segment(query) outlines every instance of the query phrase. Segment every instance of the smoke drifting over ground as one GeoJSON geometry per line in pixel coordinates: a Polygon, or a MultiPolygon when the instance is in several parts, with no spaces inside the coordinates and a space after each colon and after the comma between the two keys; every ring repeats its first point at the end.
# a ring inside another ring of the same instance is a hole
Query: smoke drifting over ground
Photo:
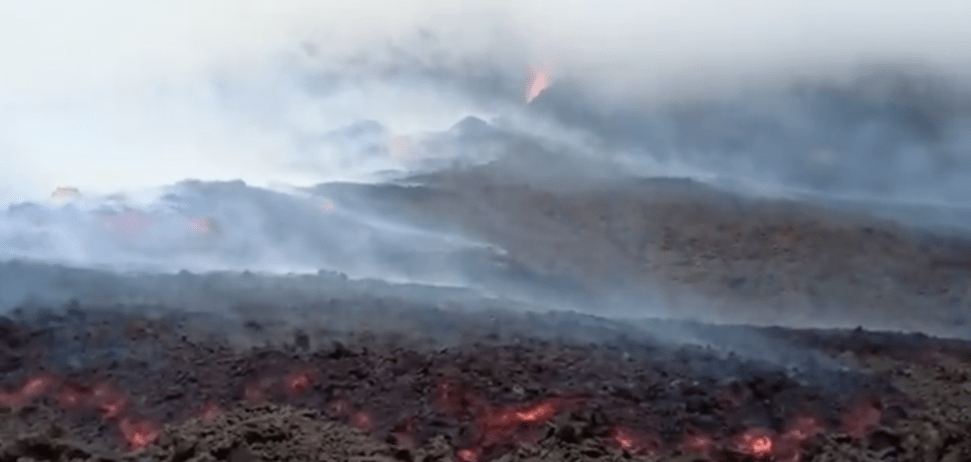
{"type": "MultiPolygon", "coordinates": [[[[968,302],[968,245],[962,236],[971,228],[971,101],[965,44],[971,39],[957,19],[971,14],[962,2],[898,3],[892,9],[875,2],[766,2],[643,4],[568,2],[459,7],[428,1],[329,6],[307,1],[275,2],[273,7],[233,2],[167,2],[165,6],[143,7],[101,0],[82,7],[57,1],[1,7],[0,60],[15,69],[0,82],[0,201],[0,259],[39,276],[8,278],[4,309],[30,299],[53,305],[78,297],[101,303],[180,303],[173,289],[145,283],[160,274],[215,271],[318,275],[464,289],[463,296],[510,300],[541,309],[572,309],[611,315],[692,317],[721,322],[877,327],[964,336],[968,302]],[[62,270],[58,265],[106,272],[106,283],[47,276],[62,270]],[[895,299],[909,315],[873,312],[874,294],[895,299]],[[76,187],[80,193],[48,197],[57,187],[76,187]],[[744,303],[766,305],[764,311],[738,311],[744,303]],[[847,305],[867,307],[862,313],[845,314],[847,305]],[[146,272],[124,283],[119,273],[146,272]],[[918,316],[915,310],[928,305],[935,314],[918,316]]],[[[281,293],[307,294],[308,303],[327,294],[296,288],[281,293]]],[[[407,299],[434,298],[409,285],[407,299]]],[[[217,300],[220,290],[199,289],[203,300],[217,300]]]]}

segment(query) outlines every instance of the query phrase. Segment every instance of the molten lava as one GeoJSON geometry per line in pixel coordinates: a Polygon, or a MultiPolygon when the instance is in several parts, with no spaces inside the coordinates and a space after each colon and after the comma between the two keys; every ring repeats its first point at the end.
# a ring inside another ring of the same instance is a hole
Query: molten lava
{"type": "Polygon", "coordinates": [[[54,399],[64,410],[73,411],[92,409],[96,411],[106,420],[117,420],[117,426],[130,449],[139,450],[151,445],[159,435],[162,428],[155,422],[145,418],[127,415],[129,400],[125,395],[106,382],[101,382],[92,387],[88,387],[62,381],[50,375],[43,374],[28,379],[15,393],[0,392],[0,405],[10,407],[21,407],[42,396],[52,394],[54,399]]]}
{"type": "Polygon", "coordinates": [[[527,85],[525,96],[526,104],[530,103],[540,95],[541,93],[547,89],[551,81],[552,75],[550,67],[548,64],[542,67],[531,66],[529,79],[527,85]]]}
{"type": "Polygon", "coordinates": [[[629,428],[621,426],[615,426],[610,433],[610,439],[616,447],[632,455],[643,455],[652,456],[657,455],[660,451],[660,442],[652,436],[637,432],[629,428]]]}
{"type": "Polygon", "coordinates": [[[739,435],[734,439],[732,449],[736,452],[760,459],[767,458],[773,454],[775,444],[772,433],[763,429],[753,428],[745,431],[739,435]]]}
{"type": "Polygon", "coordinates": [[[351,416],[348,423],[353,427],[358,429],[365,433],[372,433],[375,429],[375,424],[371,415],[365,411],[356,411],[351,416]]]}
{"type": "Polygon", "coordinates": [[[314,381],[312,372],[308,370],[300,370],[289,374],[283,379],[283,383],[286,393],[292,395],[301,394],[306,392],[312,388],[314,381]]]}
{"type": "MultiPolygon", "coordinates": [[[[432,391],[432,402],[439,413],[450,419],[463,420],[473,425],[470,444],[455,452],[455,458],[460,461],[483,462],[501,451],[517,445],[536,445],[540,439],[539,426],[549,422],[565,411],[575,409],[585,398],[556,396],[527,403],[500,405],[493,404],[458,380],[441,380],[432,391]]],[[[0,391],[0,406],[19,408],[48,394],[66,411],[96,411],[105,421],[114,421],[128,448],[138,451],[154,443],[161,433],[160,424],[133,411],[129,397],[109,383],[102,381],[89,386],[61,380],[51,374],[39,374],[26,379],[21,386],[11,391],[0,391]]],[[[807,442],[827,430],[818,418],[806,415],[792,419],[779,434],[766,429],[751,428],[722,443],[713,436],[698,431],[688,430],[676,448],[680,451],[710,458],[720,453],[776,462],[801,462],[807,442]]],[[[245,383],[242,398],[251,402],[310,393],[318,382],[316,371],[307,366],[275,377],[264,376],[245,383]]],[[[657,456],[662,450],[662,441],[656,436],[623,426],[613,426],[607,440],[621,450],[633,455],[657,456]]],[[[868,400],[851,407],[843,417],[842,430],[855,438],[864,438],[881,422],[880,402],[868,400]]],[[[366,433],[377,433],[381,424],[373,414],[356,406],[346,398],[337,395],[328,404],[326,410],[331,418],[342,421],[366,433]]],[[[412,416],[389,430],[390,434],[400,447],[413,449],[419,446],[417,420],[412,416]]],[[[197,418],[211,419],[223,411],[214,402],[210,402],[192,415],[197,418]]]]}
{"type": "Polygon", "coordinates": [[[456,451],[456,459],[462,462],[478,462],[481,456],[481,450],[474,448],[463,448],[456,451]]]}
{"type": "Polygon", "coordinates": [[[119,428],[130,449],[136,451],[144,449],[154,443],[160,435],[161,431],[161,427],[155,422],[148,419],[133,417],[123,417],[118,424],[119,428]]]}
{"type": "Polygon", "coordinates": [[[119,417],[126,409],[128,402],[127,398],[120,392],[113,388],[110,384],[102,382],[95,386],[91,393],[89,400],[90,405],[99,411],[105,419],[113,419],[119,417]]]}

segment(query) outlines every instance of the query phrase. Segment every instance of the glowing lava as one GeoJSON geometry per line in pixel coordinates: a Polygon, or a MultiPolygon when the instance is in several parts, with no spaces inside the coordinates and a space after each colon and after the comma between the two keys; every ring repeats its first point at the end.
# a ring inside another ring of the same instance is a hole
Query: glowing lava
{"type": "MultiPolygon", "coordinates": [[[[460,420],[473,426],[467,444],[455,452],[455,459],[468,462],[482,462],[515,445],[537,445],[541,436],[540,427],[587,401],[586,397],[555,396],[526,403],[495,405],[459,380],[441,380],[431,391],[432,402],[439,413],[449,419],[460,420]]],[[[132,409],[132,402],[127,395],[108,382],[102,381],[89,386],[66,382],[50,374],[39,374],[26,379],[21,386],[11,391],[0,391],[0,406],[20,408],[48,394],[65,410],[99,413],[101,419],[114,423],[128,448],[137,452],[151,445],[160,437],[161,425],[132,409]]],[[[801,462],[807,441],[827,431],[820,418],[804,415],[791,419],[780,433],[760,428],[750,428],[728,439],[719,439],[699,431],[687,430],[677,447],[679,451],[707,457],[726,456],[776,462],[801,462]]],[[[332,419],[342,421],[363,432],[373,434],[384,428],[390,428],[390,434],[400,447],[418,448],[418,424],[414,414],[392,428],[379,420],[382,414],[374,414],[353,404],[347,397],[334,396],[325,409],[332,419]]],[[[319,371],[309,366],[298,367],[277,375],[260,375],[244,384],[242,399],[257,401],[307,394],[318,385],[319,371]]],[[[611,428],[604,441],[631,455],[658,456],[665,447],[657,435],[618,425],[611,428]]],[[[864,438],[881,422],[880,402],[865,399],[844,415],[843,430],[855,438],[864,438]]],[[[211,419],[223,411],[211,401],[192,415],[197,418],[211,419]]]]}
{"type": "Polygon", "coordinates": [[[757,428],[753,428],[745,431],[736,437],[733,442],[733,450],[738,453],[761,459],[766,458],[772,455],[775,446],[773,436],[769,431],[757,428]]]}
{"type": "Polygon", "coordinates": [[[130,449],[136,451],[144,449],[154,443],[160,435],[161,431],[161,427],[155,422],[148,419],[133,417],[124,417],[119,422],[119,428],[130,449]]]}
{"type": "Polygon", "coordinates": [[[356,411],[351,416],[349,420],[349,424],[365,433],[372,433],[375,429],[375,424],[371,415],[364,411],[356,411]]]}
{"type": "Polygon", "coordinates": [[[117,426],[128,447],[133,450],[140,450],[154,443],[161,431],[161,427],[152,420],[127,414],[129,401],[125,395],[106,382],[101,382],[92,387],[88,387],[62,381],[50,375],[44,374],[29,378],[15,393],[0,392],[0,405],[15,408],[24,406],[34,399],[51,394],[64,410],[79,411],[89,409],[97,410],[104,420],[117,420],[117,426]]]}
{"type": "Polygon", "coordinates": [[[127,398],[120,392],[115,389],[108,383],[99,383],[92,391],[89,400],[90,405],[102,413],[103,417],[107,419],[113,419],[119,417],[126,409],[128,402],[127,398]]]}
{"type": "Polygon", "coordinates": [[[658,440],[652,436],[637,432],[632,429],[621,426],[615,426],[610,433],[610,439],[616,447],[632,455],[643,455],[652,456],[657,455],[660,451],[660,444],[658,440]]]}
{"type": "Polygon", "coordinates": [[[461,462],[478,462],[481,456],[481,451],[476,448],[463,448],[456,451],[456,458],[461,462]]]}
{"type": "Polygon", "coordinates": [[[308,370],[302,370],[291,373],[284,377],[283,382],[286,392],[292,395],[304,393],[312,387],[314,382],[312,372],[308,370]]]}
{"type": "Polygon", "coordinates": [[[549,61],[542,66],[530,66],[530,73],[525,94],[525,100],[527,104],[530,103],[549,87],[552,77],[552,63],[549,61]]]}

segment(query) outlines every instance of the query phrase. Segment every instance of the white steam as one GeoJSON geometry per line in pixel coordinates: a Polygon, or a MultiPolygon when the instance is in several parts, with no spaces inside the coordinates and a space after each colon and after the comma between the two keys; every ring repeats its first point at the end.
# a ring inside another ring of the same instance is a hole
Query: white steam
{"type": "Polygon", "coordinates": [[[970,3],[952,0],[814,0],[665,1],[601,0],[462,2],[442,0],[371,0],[360,2],[324,2],[317,0],[171,0],[151,3],[116,0],[13,0],[0,5],[0,205],[41,202],[42,208],[10,209],[0,219],[0,260],[22,258],[74,265],[155,271],[245,269],[279,272],[331,269],[358,276],[443,284],[466,284],[448,254],[482,249],[482,244],[394,224],[368,209],[317,210],[314,200],[277,185],[309,185],[329,181],[376,182],[392,174],[421,170],[428,160],[449,161],[460,149],[422,150],[425,141],[469,115],[506,120],[513,128],[556,139],[583,154],[619,161],[629,169],[656,175],[729,176],[777,191],[800,181],[844,187],[868,178],[913,198],[954,204],[969,194],[968,119],[949,118],[935,146],[913,136],[892,147],[894,158],[881,158],[884,135],[899,133],[897,120],[845,123],[845,134],[822,123],[845,112],[782,97],[757,100],[741,97],[787,85],[795,78],[847,80],[858,65],[884,61],[922,66],[966,79],[971,61],[970,3]],[[103,207],[123,208],[102,195],[127,193],[125,204],[145,209],[153,226],[135,238],[120,236],[98,219],[103,207]],[[734,101],[678,126],[658,106],[665,100],[703,99],[726,94],[734,101]],[[527,89],[530,68],[548,64],[552,86],[537,97],[527,89]],[[77,186],[83,198],[72,206],[48,202],[52,190],[77,186]],[[189,219],[210,218],[222,228],[216,239],[192,231],[189,219]],[[419,162],[394,154],[395,140],[413,140],[412,146],[419,162]],[[203,183],[178,184],[186,179],[236,181],[277,191],[203,183]]]}
{"type": "MultiPolygon", "coordinates": [[[[491,56],[525,80],[529,64],[555,62],[553,79],[568,77],[586,84],[585,90],[637,104],[638,99],[698,92],[806,74],[839,74],[864,61],[889,58],[925,62],[953,71],[966,71],[971,34],[962,19],[971,16],[971,6],[959,1],[791,1],[745,0],[740,2],[682,1],[613,1],[451,2],[431,0],[370,0],[366,2],[177,0],[149,4],[112,0],[87,1],[39,0],[4,2],[0,7],[0,60],[6,70],[0,78],[0,149],[5,167],[0,175],[6,201],[34,197],[66,184],[101,191],[170,183],[185,178],[216,179],[242,178],[257,184],[285,179],[294,172],[280,168],[297,155],[290,135],[299,130],[328,131],[360,118],[378,119],[392,130],[404,133],[442,128],[478,108],[434,82],[405,81],[397,88],[363,78],[322,103],[295,89],[291,61],[280,57],[304,43],[312,44],[317,61],[339,72],[331,60],[359,53],[372,56],[386,42],[410,48],[417,29],[434,31],[452,57],[491,56]],[[219,85],[230,85],[239,90],[227,98],[219,85]]],[[[334,160],[325,174],[316,172],[304,181],[349,178],[384,166],[371,165],[360,171],[334,160]]],[[[510,101],[521,97],[526,85],[509,94],[510,101]]]]}

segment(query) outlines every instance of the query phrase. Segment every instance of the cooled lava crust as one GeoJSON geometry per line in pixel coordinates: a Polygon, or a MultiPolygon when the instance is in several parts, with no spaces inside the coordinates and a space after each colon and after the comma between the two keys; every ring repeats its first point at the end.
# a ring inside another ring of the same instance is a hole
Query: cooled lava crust
{"type": "MultiPolygon", "coordinates": [[[[521,332],[545,328],[521,314],[490,314],[494,328],[466,330],[458,345],[391,330],[339,332],[309,325],[273,333],[260,322],[171,312],[149,317],[130,309],[74,306],[59,310],[21,310],[0,321],[0,408],[0,460],[130,461],[300,461],[304,460],[393,461],[602,461],[625,460],[695,461],[971,460],[971,347],[966,342],[862,331],[763,329],[723,326],[694,326],[715,336],[748,329],[820,359],[792,365],[750,359],[705,347],[671,344],[618,329],[615,336],[599,333],[597,342],[524,336],[521,332]]],[[[475,315],[426,309],[426,318],[459,328],[475,315]]],[[[550,322],[580,326],[594,317],[565,314],[550,322]]],[[[664,329],[677,327],[675,321],[647,321],[664,329]]]]}

